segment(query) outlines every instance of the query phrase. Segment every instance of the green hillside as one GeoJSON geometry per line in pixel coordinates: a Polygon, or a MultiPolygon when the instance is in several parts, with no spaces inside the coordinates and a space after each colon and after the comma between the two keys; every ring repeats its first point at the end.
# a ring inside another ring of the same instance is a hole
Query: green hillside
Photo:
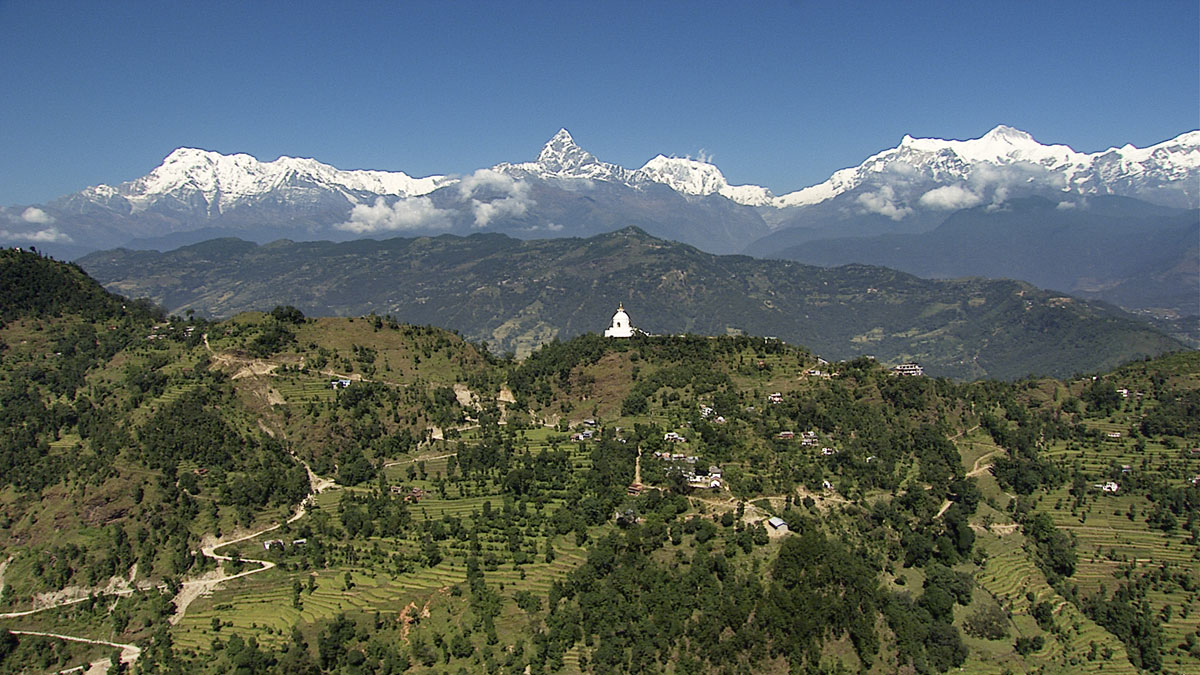
{"type": "MultiPolygon", "coordinates": [[[[894,375],[869,358],[823,364],[812,352],[777,339],[750,336],[582,337],[549,343],[522,360],[500,359],[444,329],[401,323],[386,315],[313,319],[287,304],[217,322],[123,314],[96,319],[65,309],[26,313],[0,327],[0,413],[5,431],[0,449],[0,672],[48,672],[122,659],[136,672],[226,673],[690,672],[1195,672],[1200,666],[1200,504],[1200,353],[1182,352],[1078,379],[970,382],[894,375]]],[[[73,276],[69,267],[43,260],[47,270],[73,276]]]]}
{"type": "Polygon", "coordinates": [[[1060,376],[1111,368],[1123,362],[1181,348],[1180,344],[1116,309],[1043,291],[1021,282],[971,279],[932,282],[885,268],[854,265],[832,269],[736,256],[715,256],[631,228],[591,238],[521,241],[500,235],[352,241],[343,243],[282,241],[262,246],[233,239],[215,240],[166,253],[119,250],[89,255],[80,264],[114,292],[150,298],[174,312],[194,310],[202,316],[223,317],[285,303],[317,316],[392,315],[405,322],[451,328],[498,351],[524,356],[545,342],[603,330],[619,302],[627,306],[636,327],[653,334],[772,335],[832,360],[871,355],[886,363],[919,361],[929,373],[962,379],[991,378],[1010,379],[1032,374],[1060,376]]]}

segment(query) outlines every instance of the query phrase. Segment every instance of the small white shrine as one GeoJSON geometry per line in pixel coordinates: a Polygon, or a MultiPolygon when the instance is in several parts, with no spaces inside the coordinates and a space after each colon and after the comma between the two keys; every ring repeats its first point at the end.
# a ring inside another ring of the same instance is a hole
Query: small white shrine
{"type": "Polygon", "coordinates": [[[634,330],[631,325],[628,314],[623,310],[623,303],[619,305],[617,312],[613,316],[611,326],[603,332],[605,337],[620,338],[628,338],[633,336],[634,330]]]}

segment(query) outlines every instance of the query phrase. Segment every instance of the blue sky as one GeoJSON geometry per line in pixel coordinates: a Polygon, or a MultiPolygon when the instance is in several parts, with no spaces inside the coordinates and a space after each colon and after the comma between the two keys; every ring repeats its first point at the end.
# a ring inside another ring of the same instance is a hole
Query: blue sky
{"type": "Polygon", "coordinates": [[[267,161],[282,155],[313,157],[341,168],[399,169],[413,175],[464,173],[502,161],[528,161],[559,127],[567,127],[581,145],[602,159],[635,168],[657,154],[710,155],[731,182],[761,184],[780,194],[812,185],[909,135],[972,139],[1001,123],[1024,129],[1040,141],[1092,152],[1123,143],[1146,146],[1200,126],[1200,2],[827,2],[435,2],[431,3],[171,2],[58,3],[0,0],[0,205],[40,203],[95,183],[116,183],[145,174],[176,146],[249,153],[267,161]]]}

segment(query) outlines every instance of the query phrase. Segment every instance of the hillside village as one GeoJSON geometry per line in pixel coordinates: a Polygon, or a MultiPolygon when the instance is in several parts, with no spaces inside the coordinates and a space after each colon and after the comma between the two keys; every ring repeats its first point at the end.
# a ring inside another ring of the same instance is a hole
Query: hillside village
{"type": "Polygon", "coordinates": [[[0,594],[1,665],[38,662],[50,670],[121,661],[139,672],[627,672],[655,662],[666,672],[783,672],[807,668],[869,672],[1190,672],[1200,660],[1200,581],[1195,574],[1200,538],[1200,361],[1189,351],[1077,378],[965,383],[896,372],[869,358],[827,363],[799,346],[753,336],[585,336],[549,343],[524,360],[502,358],[447,331],[376,315],[316,319],[284,306],[219,322],[168,316],[105,294],[75,267],[5,252],[0,260],[7,309],[1,330],[0,397],[5,428],[0,516],[4,590],[0,594]],[[26,296],[8,273],[15,265],[46,292],[26,296]]]}

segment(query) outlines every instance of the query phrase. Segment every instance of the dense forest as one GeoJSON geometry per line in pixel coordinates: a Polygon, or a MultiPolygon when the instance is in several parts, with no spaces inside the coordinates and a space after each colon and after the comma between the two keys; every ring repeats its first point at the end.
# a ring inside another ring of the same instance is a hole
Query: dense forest
{"type": "Polygon", "coordinates": [[[1007,672],[1194,672],[1200,662],[1200,357],[1186,351],[1075,379],[965,382],[895,374],[868,357],[827,364],[805,349],[774,338],[682,336],[553,340],[524,359],[501,358],[451,332],[376,315],[316,319],[287,304],[220,322],[174,316],[108,294],[76,268],[27,252],[5,251],[0,259],[0,289],[13,296],[0,329],[0,578],[0,672],[48,672],[102,661],[137,672],[352,673],[492,673],[1007,672]],[[41,278],[45,298],[10,277],[41,278]]]}

